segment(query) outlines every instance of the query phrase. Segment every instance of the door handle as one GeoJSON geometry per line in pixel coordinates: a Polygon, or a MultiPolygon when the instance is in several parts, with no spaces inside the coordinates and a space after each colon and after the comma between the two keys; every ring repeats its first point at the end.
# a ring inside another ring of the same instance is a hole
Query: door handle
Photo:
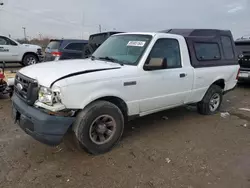
{"type": "Polygon", "coordinates": [[[5,47],[0,47],[0,49],[3,49],[5,47]]]}
{"type": "Polygon", "coordinates": [[[188,75],[185,73],[180,73],[180,78],[186,77],[188,75]]]}

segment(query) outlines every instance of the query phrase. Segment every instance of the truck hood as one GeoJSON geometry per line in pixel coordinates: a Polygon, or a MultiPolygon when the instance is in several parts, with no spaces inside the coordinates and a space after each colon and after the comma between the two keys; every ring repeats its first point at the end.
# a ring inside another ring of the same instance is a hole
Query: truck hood
{"type": "Polygon", "coordinates": [[[72,60],[56,61],[44,63],[41,63],[25,67],[19,70],[19,74],[20,73],[30,78],[35,79],[37,80],[39,84],[46,87],[50,87],[53,83],[62,79],[76,75],[84,74],[86,73],[102,71],[112,69],[117,69],[121,68],[121,65],[113,63],[111,63],[103,61],[87,59],[83,59],[81,60],[72,60]]]}

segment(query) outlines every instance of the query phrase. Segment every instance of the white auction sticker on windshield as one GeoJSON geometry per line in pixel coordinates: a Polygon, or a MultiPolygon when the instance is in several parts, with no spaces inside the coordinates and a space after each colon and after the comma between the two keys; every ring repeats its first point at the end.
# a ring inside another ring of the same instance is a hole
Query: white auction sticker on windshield
{"type": "Polygon", "coordinates": [[[146,42],[144,41],[129,41],[127,45],[127,46],[131,46],[142,47],[144,46],[146,42]]]}

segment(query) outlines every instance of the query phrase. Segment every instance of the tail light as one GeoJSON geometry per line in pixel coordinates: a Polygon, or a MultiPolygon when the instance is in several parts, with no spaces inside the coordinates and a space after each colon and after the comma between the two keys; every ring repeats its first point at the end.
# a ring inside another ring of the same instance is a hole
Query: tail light
{"type": "Polygon", "coordinates": [[[52,54],[51,52],[52,56],[57,57],[59,57],[63,54],[60,52],[52,52],[52,54]]]}
{"type": "Polygon", "coordinates": [[[236,79],[237,81],[239,79],[240,69],[239,69],[237,74],[236,79]]]}

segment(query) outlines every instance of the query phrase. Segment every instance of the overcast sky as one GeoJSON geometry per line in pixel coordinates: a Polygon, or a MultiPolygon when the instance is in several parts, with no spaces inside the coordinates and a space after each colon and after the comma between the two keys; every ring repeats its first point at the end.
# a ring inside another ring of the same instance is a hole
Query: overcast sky
{"type": "Polygon", "coordinates": [[[87,38],[89,34],[99,32],[98,25],[101,24],[103,30],[111,30],[115,29],[121,31],[156,31],[171,28],[215,28],[228,29],[232,30],[234,37],[237,38],[243,35],[250,35],[250,0],[146,0],[56,0],[0,0],[6,4],[0,7],[0,33],[9,34],[14,38],[18,38],[23,37],[23,33],[22,26],[26,27],[28,37],[38,37],[40,32],[44,36],[54,37],[75,38],[87,38]]]}

